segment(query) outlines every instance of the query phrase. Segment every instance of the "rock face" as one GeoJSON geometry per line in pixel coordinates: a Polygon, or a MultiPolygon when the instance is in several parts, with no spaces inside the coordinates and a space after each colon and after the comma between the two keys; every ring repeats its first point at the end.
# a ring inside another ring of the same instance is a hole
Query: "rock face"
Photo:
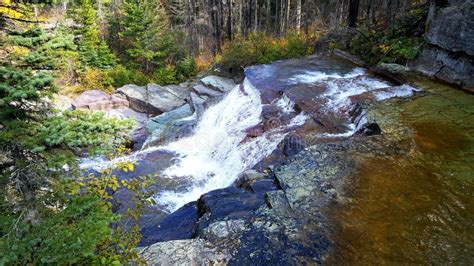
{"type": "Polygon", "coordinates": [[[467,89],[474,91],[474,78],[472,74],[474,71],[474,19],[474,1],[464,1],[450,0],[448,4],[440,6],[435,3],[431,6],[428,25],[428,31],[426,34],[426,40],[429,45],[424,50],[416,61],[411,65],[417,70],[429,76],[455,84],[467,89]]]}
{"type": "Polygon", "coordinates": [[[221,92],[227,92],[233,89],[236,85],[233,80],[226,78],[218,76],[210,75],[212,76],[207,76],[201,79],[201,82],[205,85],[220,91],[221,92]]]}
{"type": "Polygon", "coordinates": [[[149,84],[145,86],[127,85],[116,90],[117,92],[126,96],[130,103],[131,108],[139,112],[154,114],[160,114],[172,110],[185,104],[189,97],[189,93],[186,88],[174,85],[166,86],[162,86],[155,84],[149,84]]]}
{"type": "Polygon", "coordinates": [[[137,112],[130,108],[117,108],[119,109],[114,109],[107,111],[107,116],[114,117],[122,119],[131,119],[135,121],[135,127],[130,136],[131,140],[133,144],[133,150],[137,150],[141,148],[146,139],[145,125],[148,119],[148,115],[144,113],[137,112]]]}
{"type": "Polygon", "coordinates": [[[90,90],[84,92],[75,99],[72,103],[73,109],[82,109],[98,111],[104,111],[112,109],[121,108],[126,108],[129,104],[127,100],[122,97],[118,95],[113,95],[111,96],[100,90],[90,90]]]}
{"type": "Polygon", "coordinates": [[[167,112],[152,118],[147,122],[146,127],[147,130],[150,135],[144,145],[145,148],[162,143],[162,142],[171,141],[184,136],[190,133],[194,127],[197,121],[193,115],[193,111],[189,104],[184,105],[171,111],[167,112]]]}
{"type": "Polygon", "coordinates": [[[148,265],[226,265],[225,261],[226,261],[230,255],[217,251],[217,248],[213,247],[203,240],[197,239],[190,239],[188,240],[179,240],[157,243],[148,247],[141,249],[140,254],[145,260],[148,265]]]}

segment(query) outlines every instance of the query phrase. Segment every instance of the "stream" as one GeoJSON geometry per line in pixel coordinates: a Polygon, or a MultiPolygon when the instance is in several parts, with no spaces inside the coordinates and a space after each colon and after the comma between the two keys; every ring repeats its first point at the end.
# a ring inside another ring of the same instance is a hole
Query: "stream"
{"type": "Polygon", "coordinates": [[[191,135],[164,145],[146,148],[127,156],[108,161],[93,159],[82,161],[81,168],[98,170],[118,161],[133,161],[137,164],[134,173],[118,173],[123,179],[143,175],[153,175],[157,178],[156,208],[162,213],[158,221],[207,193],[232,186],[242,172],[251,169],[262,171],[286,164],[291,157],[305,147],[318,144],[357,140],[380,132],[371,133],[368,126],[381,126],[382,135],[372,139],[381,150],[350,154],[353,168],[343,187],[344,203],[325,210],[330,223],[329,237],[334,245],[328,260],[333,263],[351,262],[359,265],[361,261],[373,263],[391,261],[397,263],[448,262],[467,263],[473,260],[474,240],[473,224],[474,190],[474,97],[464,92],[418,77],[411,80],[416,87],[405,85],[398,86],[373,75],[367,70],[333,58],[312,56],[304,59],[278,61],[271,64],[245,68],[245,80],[204,111],[191,135]],[[295,142],[284,144],[291,136],[302,148],[293,152],[295,142]]]}

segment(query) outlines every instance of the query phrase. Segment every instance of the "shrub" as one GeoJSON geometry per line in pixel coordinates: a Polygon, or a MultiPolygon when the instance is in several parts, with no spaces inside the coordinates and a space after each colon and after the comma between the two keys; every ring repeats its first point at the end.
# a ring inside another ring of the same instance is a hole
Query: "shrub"
{"type": "Polygon", "coordinates": [[[194,57],[188,56],[181,61],[176,65],[177,79],[177,80],[182,81],[183,81],[192,76],[196,74],[196,62],[194,57]]]}
{"type": "Polygon", "coordinates": [[[226,67],[243,67],[254,64],[260,64],[269,63],[276,60],[299,57],[307,55],[311,53],[310,45],[310,41],[304,38],[303,36],[292,33],[285,38],[275,38],[263,33],[252,33],[246,38],[238,37],[231,42],[224,45],[223,49],[223,53],[219,62],[226,67]]]}
{"type": "Polygon", "coordinates": [[[111,152],[124,144],[128,139],[128,133],[133,128],[134,122],[131,120],[122,120],[114,118],[107,118],[103,112],[93,112],[93,113],[77,110],[73,111],[66,111],[61,115],[45,120],[42,127],[38,131],[39,146],[35,150],[41,150],[48,146],[50,148],[63,146],[78,151],[87,150],[92,154],[106,154],[111,152]]]}
{"type": "Polygon", "coordinates": [[[39,72],[34,74],[27,70],[23,71],[14,68],[0,67],[0,118],[11,117],[22,117],[28,114],[28,108],[26,108],[27,102],[33,102],[38,100],[46,92],[51,91],[53,79],[50,75],[43,72],[39,72]]]}
{"type": "Polygon", "coordinates": [[[150,82],[150,78],[138,70],[130,69],[125,68],[123,65],[116,65],[116,66],[107,71],[107,76],[111,86],[112,85],[115,88],[121,87],[128,84],[145,85],[150,82]]]}
{"type": "Polygon", "coordinates": [[[154,74],[153,79],[156,83],[164,85],[176,83],[178,82],[177,75],[177,71],[175,67],[171,65],[166,65],[168,66],[162,67],[157,69],[154,74]]]}
{"type": "Polygon", "coordinates": [[[385,29],[376,28],[370,29],[360,29],[356,35],[350,40],[348,50],[352,53],[356,55],[369,64],[386,63],[392,63],[405,64],[409,61],[415,59],[421,51],[423,44],[423,39],[424,27],[428,11],[428,6],[422,5],[411,10],[399,18],[393,27],[385,29]]]}

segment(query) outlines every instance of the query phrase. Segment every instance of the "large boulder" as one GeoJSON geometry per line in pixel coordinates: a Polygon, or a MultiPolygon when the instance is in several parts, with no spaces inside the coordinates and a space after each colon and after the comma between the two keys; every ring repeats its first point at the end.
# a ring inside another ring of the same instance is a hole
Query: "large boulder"
{"type": "Polygon", "coordinates": [[[113,95],[111,96],[104,92],[100,90],[90,90],[84,92],[75,99],[73,100],[72,105],[73,109],[82,109],[98,111],[104,111],[119,108],[128,107],[129,104],[127,100],[122,97],[118,95],[113,95]]]}
{"type": "Polygon", "coordinates": [[[471,74],[474,73],[474,60],[470,57],[465,57],[434,46],[427,46],[422,52],[418,58],[412,63],[412,67],[418,71],[428,76],[448,82],[474,91],[474,76],[471,74]]]}
{"type": "Polygon", "coordinates": [[[474,2],[470,1],[451,1],[448,5],[441,7],[432,7],[428,31],[426,34],[426,39],[428,43],[449,51],[466,53],[469,55],[474,56],[474,2]]]}
{"type": "Polygon", "coordinates": [[[135,127],[130,136],[133,146],[133,150],[137,150],[141,148],[146,139],[146,135],[145,126],[148,119],[148,114],[138,112],[130,108],[119,108],[117,109],[108,110],[107,114],[109,117],[113,117],[121,119],[131,119],[135,121],[135,127]]]}
{"type": "Polygon", "coordinates": [[[230,79],[222,77],[211,75],[212,76],[207,76],[201,79],[201,82],[205,85],[212,88],[216,89],[222,92],[227,92],[233,89],[236,85],[234,81],[230,79]]]}
{"type": "Polygon", "coordinates": [[[474,91],[474,78],[472,74],[474,71],[474,19],[474,1],[467,1],[451,0],[441,6],[434,0],[430,9],[426,41],[428,44],[418,58],[410,65],[415,69],[431,77],[455,84],[469,90],[474,91]]]}
{"type": "Polygon", "coordinates": [[[148,265],[226,265],[226,262],[231,256],[225,252],[220,251],[216,248],[209,245],[206,241],[199,239],[189,239],[187,240],[177,240],[157,243],[145,248],[141,249],[140,254],[148,265]]]}
{"type": "Polygon", "coordinates": [[[206,86],[200,84],[193,86],[193,90],[198,94],[202,96],[215,97],[221,96],[223,93],[220,91],[214,90],[206,87],[206,86]]]}
{"type": "Polygon", "coordinates": [[[160,144],[167,141],[172,141],[176,139],[184,136],[190,133],[194,127],[197,121],[196,117],[193,116],[193,111],[189,104],[182,105],[183,106],[171,111],[162,114],[152,118],[148,121],[146,126],[147,130],[150,135],[144,144],[144,148],[160,144]]]}
{"type": "Polygon", "coordinates": [[[118,92],[126,96],[130,103],[131,108],[139,112],[143,112],[153,114],[160,114],[172,110],[185,104],[190,95],[187,89],[176,85],[166,86],[162,86],[155,84],[149,84],[145,86],[127,85],[116,90],[118,92]]]}

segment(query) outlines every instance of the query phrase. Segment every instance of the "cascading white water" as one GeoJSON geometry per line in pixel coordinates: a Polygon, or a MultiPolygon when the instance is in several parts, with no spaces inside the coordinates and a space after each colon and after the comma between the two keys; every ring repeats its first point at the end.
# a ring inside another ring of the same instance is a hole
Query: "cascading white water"
{"type": "MultiPolygon", "coordinates": [[[[238,85],[227,94],[221,101],[205,110],[191,135],[164,146],[152,147],[136,152],[129,156],[121,157],[108,161],[95,159],[82,162],[81,168],[86,169],[90,168],[99,169],[111,166],[121,161],[138,161],[150,153],[158,150],[169,151],[177,154],[172,166],[161,171],[160,175],[167,178],[186,179],[185,189],[162,191],[156,196],[156,200],[162,208],[171,212],[189,202],[196,200],[202,195],[213,190],[227,187],[233,183],[241,172],[252,167],[270,155],[285,137],[289,128],[296,126],[303,125],[308,117],[303,112],[295,116],[290,120],[269,130],[258,136],[248,139],[246,130],[261,123],[263,107],[260,93],[249,80],[245,79],[242,85],[238,85]]],[[[355,68],[346,74],[326,73],[319,71],[304,71],[287,78],[288,84],[297,85],[324,82],[326,90],[318,96],[324,99],[326,103],[322,111],[334,113],[347,113],[352,105],[350,97],[372,91],[376,100],[381,100],[392,97],[403,96],[410,96],[415,89],[409,86],[392,87],[387,83],[366,75],[366,70],[359,68],[355,68]]],[[[366,121],[365,115],[361,115],[353,122],[348,121],[347,132],[334,134],[322,133],[317,136],[324,137],[349,137],[357,131],[366,121]]],[[[281,115],[288,115],[295,114],[293,109],[296,104],[285,95],[272,100],[270,105],[277,106],[281,115]]],[[[258,78],[272,80],[272,75],[276,75],[273,68],[264,65],[257,69],[258,78]]]]}
{"type": "Polygon", "coordinates": [[[262,104],[260,94],[249,81],[245,80],[242,85],[236,87],[227,94],[223,100],[205,111],[192,136],[181,139],[162,148],[180,154],[176,164],[165,170],[163,174],[170,177],[179,176],[191,176],[194,184],[185,192],[164,191],[157,198],[160,202],[165,204],[169,210],[174,210],[188,202],[198,199],[201,195],[212,190],[226,187],[232,184],[241,172],[253,166],[270,154],[283,139],[286,134],[282,132],[286,127],[303,124],[305,120],[304,113],[297,116],[287,125],[271,130],[260,136],[242,143],[247,135],[245,130],[256,125],[261,122],[262,104]]]}

